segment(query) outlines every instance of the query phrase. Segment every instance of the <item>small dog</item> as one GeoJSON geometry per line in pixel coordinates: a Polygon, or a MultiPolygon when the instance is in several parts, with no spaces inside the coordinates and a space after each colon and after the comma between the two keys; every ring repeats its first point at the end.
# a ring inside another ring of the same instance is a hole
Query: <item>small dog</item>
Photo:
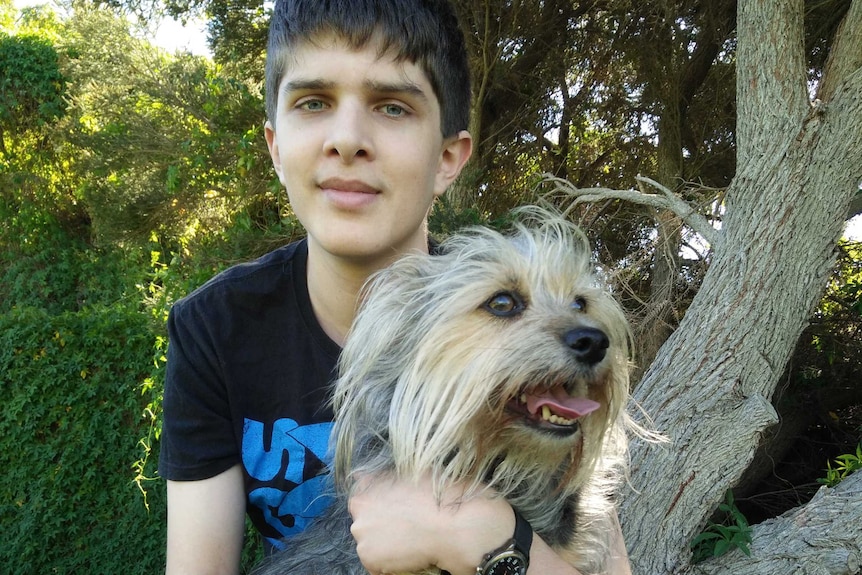
{"type": "Polygon", "coordinates": [[[381,474],[413,479],[430,473],[439,494],[451,483],[468,484],[467,496],[489,488],[507,499],[560,555],[585,574],[603,572],[616,526],[611,496],[623,469],[628,418],[623,411],[629,394],[629,328],[621,308],[593,276],[588,242],[576,227],[555,214],[538,208],[522,209],[521,220],[508,235],[478,227],[450,237],[441,246],[441,255],[408,255],[374,277],[366,287],[365,298],[344,348],[333,398],[336,416],[333,434],[335,503],[307,531],[287,541],[288,548],[266,564],[260,574],[366,574],[355,552],[346,504],[356,475],[381,474]]]}

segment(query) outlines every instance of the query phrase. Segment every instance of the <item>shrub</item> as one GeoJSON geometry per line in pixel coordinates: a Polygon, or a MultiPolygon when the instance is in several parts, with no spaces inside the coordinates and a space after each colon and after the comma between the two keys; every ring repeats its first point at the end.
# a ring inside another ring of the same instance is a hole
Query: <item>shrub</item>
{"type": "Polygon", "coordinates": [[[148,487],[149,509],[135,481],[134,463],[142,458],[140,439],[148,435],[151,421],[143,414],[153,390],[140,387],[153,367],[153,340],[146,315],[124,303],[54,314],[35,308],[19,308],[0,315],[0,465],[0,522],[3,526],[0,559],[5,573],[122,573],[126,574],[162,572],[164,565],[164,483],[156,481],[148,487]]]}
{"type": "Polygon", "coordinates": [[[749,557],[751,553],[750,548],[752,530],[745,516],[737,508],[732,491],[727,490],[724,503],[720,504],[718,510],[724,517],[720,523],[713,522],[708,525],[705,531],[696,537],[691,544],[693,552],[692,563],[699,563],[711,557],[718,557],[735,548],[739,549],[749,557]]]}
{"type": "Polygon", "coordinates": [[[844,479],[854,472],[862,469],[862,442],[856,448],[855,453],[842,454],[835,458],[835,467],[833,468],[831,462],[827,462],[826,476],[822,478],[818,478],[817,482],[828,487],[835,487],[844,479]]]}

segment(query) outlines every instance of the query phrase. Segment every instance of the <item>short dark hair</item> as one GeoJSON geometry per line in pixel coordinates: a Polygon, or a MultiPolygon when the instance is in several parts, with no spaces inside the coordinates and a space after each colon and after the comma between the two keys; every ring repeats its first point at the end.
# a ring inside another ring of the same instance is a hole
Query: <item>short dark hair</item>
{"type": "Polygon", "coordinates": [[[266,84],[266,110],[268,119],[275,123],[279,84],[288,65],[291,51],[301,42],[319,34],[333,33],[348,42],[350,47],[358,49],[379,38],[382,43],[381,54],[394,49],[398,59],[407,60],[420,66],[426,74],[439,102],[441,111],[441,131],[446,138],[468,128],[471,94],[469,69],[463,35],[453,8],[448,0],[276,0],[270,24],[265,76],[266,84]]]}

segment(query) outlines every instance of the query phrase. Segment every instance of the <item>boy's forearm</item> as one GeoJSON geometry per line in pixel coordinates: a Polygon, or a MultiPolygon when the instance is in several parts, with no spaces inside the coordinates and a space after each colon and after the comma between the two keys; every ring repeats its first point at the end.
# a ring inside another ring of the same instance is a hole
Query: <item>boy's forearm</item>
{"type": "MultiPolygon", "coordinates": [[[[465,500],[456,505],[451,504],[440,506],[433,496],[429,483],[420,484],[379,479],[365,482],[350,501],[354,522],[352,530],[359,544],[357,550],[365,567],[372,572],[403,572],[422,568],[431,563],[454,575],[474,575],[483,555],[503,544],[513,531],[514,523],[511,507],[503,499],[478,497],[465,500]]],[[[581,575],[580,571],[570,565],[535,533],[530,553],[529,575],[581,575]]],[[[619,524],[614,517],[614,532],[607,573],[611,575],[631,575],[619,524]]],[[[451,497],[457,499],[455,492],[451,497]]]]}
{"type": "Polygon", "coordinates": [[[580,572],[565,561],[549,546],[538,535],[534,535],[530,556],[530,564],[526,575],[543,575],[551,573],[555,575],[582,575],[580,572]]]}
{"type": "MultiPolygon", "coordinates": [[[[582,575],[580,571],[573,567],[564,560],[538,536],[534,536],[530,564],[527,575],[544,575],[550,573],[557,575],[582,575]]],[[[609,575],[631,575],[631,570],[626,551],[620,533],[614,540],[610,553],[605,573],[609,575]]]]}
{"type": "MultiPolygon", "coordinates": [[[[557,575],[583,575],[580,571],[569,563],[543,540],[539,535],[534,533],[530,554],[530,564],[526,575],[544,575],[550,573],[557,575]]],[[[613,530],[604,573],[608,575],[631,575],[631,569],[620,524],[615,513],[610,524],[613,530]]]]}

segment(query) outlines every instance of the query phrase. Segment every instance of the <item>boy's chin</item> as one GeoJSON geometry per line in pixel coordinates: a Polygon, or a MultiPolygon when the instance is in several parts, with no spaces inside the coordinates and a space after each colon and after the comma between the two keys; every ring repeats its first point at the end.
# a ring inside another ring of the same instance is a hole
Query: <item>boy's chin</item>
{"type": "Polygon", "coordinates": [[[328,255],[348,263],[381,267],[387,265],[405,253],[419,250],[423,248],[427,250],[427,239],[424,235],[418,240],[410,238],[406,239],[381,234],[380,225],[377,230],[368,230],[362,234],[337,233],[329,234],[322,234],[311,240],[316,243],[328,255]]]}

